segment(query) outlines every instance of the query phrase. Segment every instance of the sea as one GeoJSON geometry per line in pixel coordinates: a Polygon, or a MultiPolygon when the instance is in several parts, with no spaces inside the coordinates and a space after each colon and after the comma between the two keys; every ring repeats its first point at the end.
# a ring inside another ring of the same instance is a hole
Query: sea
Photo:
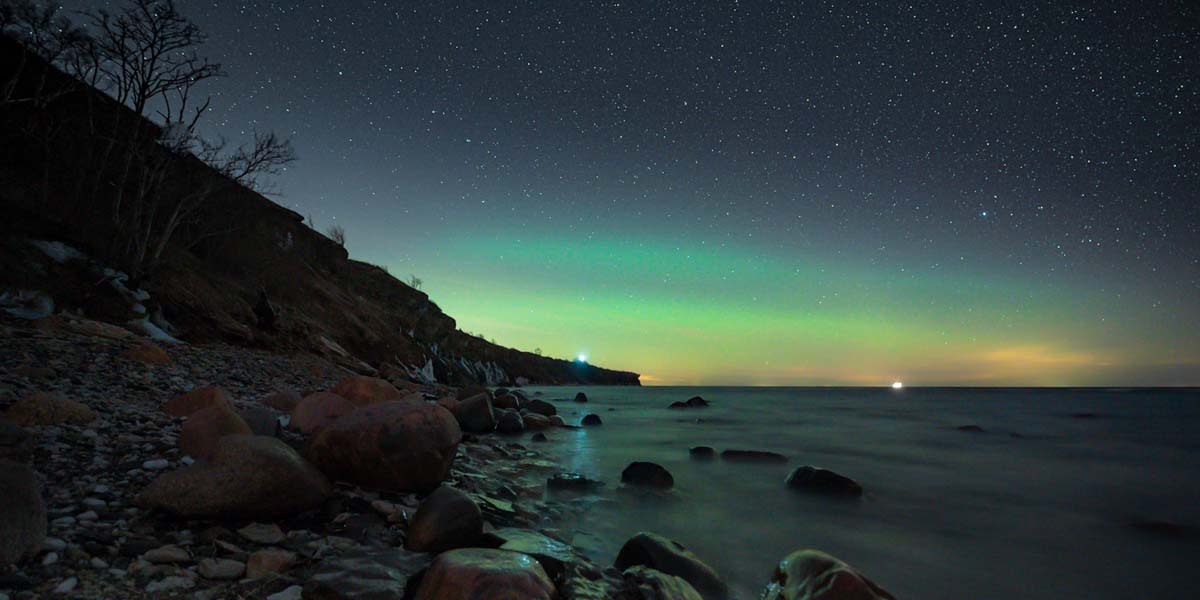
{"type": "Polygon", "coordinates": [[[1200,389],[1102,389],[615,387],[529,387],[526,394],[553,401],[568,423],[577,424],[587,412],[601,416],[602,426],[556,430],[538,448],[566,469],[606,482],[597,492],[568,499],[578,516],[561,532],[599,564],[610,564],[625,541],[639,531],[654,531],[680,542],[719,572],[740,599],[758,598],[779,560],[796,549],[815,548],[840,557],[897,597],[932,599],[1195,598],[1200,544],[1200,389]],[[863,498],[849,501],[797,492],[784,485],[788,472],[801,465],[821,466],[857,480],[866,489],[863,498]],[[622,470],[632,461],[651,461],[666,467],[676,480],[667,493],[641,493],[619,483],[622,470]],[[692,460],[689,447],[772,451],[788,457],[784,465],[692,460]],[[667,405],[699,395],[711,404],[708,408],[669,409],[667,405]],[[585,392],[588,403],[572,402],[575,392],[585,392]]]}

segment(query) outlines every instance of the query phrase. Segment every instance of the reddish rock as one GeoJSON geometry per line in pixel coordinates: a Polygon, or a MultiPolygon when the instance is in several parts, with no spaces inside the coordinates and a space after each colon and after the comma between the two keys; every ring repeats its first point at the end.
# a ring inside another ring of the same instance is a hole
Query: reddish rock
{"type": "Polygon", "coordinates": [[[280,411],[285,414],[291,414],[297,405],[301,402],[302,398],[300,394],[294,391],[280,391],[272,394],[263,399],[262,404],[280,411]]]}
{"type": "Polygon", "coordinates": [[[424,492],[433,490],[448,476],[462,434],[457,422],[450,412],[434,403],[385,402],[364,407],[340,418],[320,432],[309,445],[306,455],[330,478],[380,489],[424,492]]]}
{"type": "Polygon", "coordinates": [[[181,428],[178,440],[180,450],[194,458],[208,458],[214,453],[219,439],[227,435],[248,435],[252,433],[250,427],[239,415],[223,405],[217,405],[191,413],[181,428]]]}
{"type": "Polygon", "coordinates": [[[495,549],[468,548],[449,551],[439,555],[424,576],[416,595],[416,600],[473,600],[477,599],[500,600],[549,600],[556,597],[556,589],[538,562],[525,554],[495,549]]]}
{"type": "Polygon", "coordinates": [[[627,585],[638,591],[640,600],[703,600],[702,596],[684,579],[642,566],[634,566],[624,571],[622,575],[627,585]]]}
{"type": "Polygon", "coordinates": [[[762,596],[762,600],[894,600],[893,596],[844,562],[823,552],[809,549],[795,552],[787,556],[779,563],[771,580],[762,596]]]}
{"type": "Polygon", "coordinates": [[[160,346],[149,341],[142,341],[122,352],[121,356],[129,360],[140,362],[145,364],[160,365],[170,364],[172,361],[170,357],[160,346]]]}
{"type": "Polygon", "coordinates": [[[554,425],[550,418],[543,415],[531,412],[523,415],[524,426],[526,430],[538,430],[553,427],[554,425]]]}
{"type": "Polygon", "coordinates": [[[455,488],[445,486],[441,486],[428,496],[421,504],[408,526],[405,548],[421,552],[439,552],[471,545],[481,536],[483,528],[483,519],[480,509],[470,497],[455,488]]]}
{"type": "Polygon", "coordinates": [[[8,408],[4,415],[6,419],[17,425],[24,426],[36,426],[55,425],[65,423],[87,423],[95,419],[96,415],[90,408],[57,392],[39,392],[24,397],[8,408]]]}
{"type": "Polygon", "coordinates": [[[161,407],[162,411],[175,417],[186,417],[198,411],[215,406],[222,406],[232,411],[234,410],[232,401],[226,392],[219,386],[210,386],[196,389],[165,402],[161,407]]]}
{"type": "Polygon", "coordinates": [[[309,434],[314,433],[328,426],[341,417],[352,412],[358,408],[355,404],[336,394],[328,392],[316,392],[307,396],[295,407],[290,420],[289,427],[309,434]]]}
{"type": "Polygon", "coordinates": [[[486,394],[479,394],[458,401],[453,414],[462,430],[473,433],[486,433],[495,429],[497,421],[490,396],[486,394]]]}
{"type": "Polygon", "coordinates": [[[677,542],[651,532],[641,532],[628,540],[623,546],[615,559],[614,566],[623,571],[635,566],[644,566],[671,575],[679,577],[686,581],[706,600],[728,600],[730,593],[728,588],[715,571],[682,545],[677,542]]]}
{"type": "Polygon", "coordinates": [[[355,375],[342,380],[330,391],[348,400],[357,406],[365,406],[378,403],[392,401],[401,399],[405,394],[385,379],[361,375],[355,375]]]}

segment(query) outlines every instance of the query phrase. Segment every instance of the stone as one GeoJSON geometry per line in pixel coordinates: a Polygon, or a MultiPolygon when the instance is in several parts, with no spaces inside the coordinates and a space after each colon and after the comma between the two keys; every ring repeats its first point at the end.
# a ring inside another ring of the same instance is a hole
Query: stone
{"type": "Polygon", "coordinates": [[[313,434],[328,426],[341,417],[351,413],[358,408],[354,403],[336,394],[328,392],[316,392],[305,397],[297,404],[292,412],[289,427],[307,434],[313,434]]]}
{"type": "Polygon", "coordinates": [[[285,414],[291,414],[297,405],[301,402],[302,398],[300,394],[294,391],[289,390],[276,392],[268,396],[262,400],[262,404],[268,407],[273,408],[285,414]]]}
{"type": "Polygon", "coordinates": [[[516,395],[509,393],[498,395],[492,400],[493,407],[512,410],[516,410],[520,408],[520,402],[516,395]]]}
{"type": "Polygon", "coordinates": [[[144,553],[141,557],[148,562],[156,564],[172,564],[189,563],[193,560],[190,555],[186,550],[175,545],[165,545],[150,550],[144,553]]]}
{"type": "Polygon", "coordinates": [[[786,479],[786,484],[789,488],[805,492],[852,497],[857,497],[863,494],[863,487],[854,480],[829,470],[812,466],[801,466],[792,471],[786,479]]]}
{"type": "Polygon", "coordinates": [[[501,411],[497,420],[497,431],[501,433],[510,434],[517,434],[522,433],[525,429],[525,424],[524,419],[517,411],[501,411]]]}
{"type": "Polygon", "coordinates": [[[383,402],[364,407],[342,417],[321,431],[309,445],[307,454],[313,463],[332,478],[370,487],[395,491],[429,492],[437,487],[449,474],[462,433],[453,415],[437,404],[406,402],[383,402]]]}
{"type": "Polygon", "coordinates": [[[223,406],[231,411],[235,410],[233,404],[227,393],[220,386],[210,386],[196,389],[167,401],[161,407],[162,411],[175,417],[186,417],[201,410],[215,406],[223,406]]]}
{"type": "Polygon", "coordinates": [[[581,421],[581,425],[586,426],[597,426],[602,425],[602,420],[599,415],[589,413],[583,417],[581,421]]]}
{"type": "Polygon", "coordinates": [[[249,555],[246,564],[246,577],[253,579],[258,579],[273,573],[281,573],[289,569],[297,563],[298,557],[296,553],[280,549],[270,548],[257,551],[249,555]]]}
{"type": "Polygon", "coordinates": [[[983,433],[986,431],[978,425],[972,424],[957,426],[956,429],[959,431],[971,433],[983,433]]]}
{"type": "Polygon", "coordinates": [[[53,392],[40,392],[25,396],[10,406],[4,414],[5,419],[18,426],[44,426],[68,423],[87,423],[93,421],[96,417],[95,413],[88,407],[59,393],[53,392]]]}
{"type": "Polygon", "coordinates": [[[292,585],[279,592],[267,596],[265,600],[302,600],[304,588],[298,585],[292,585]]]}
{"type": "Polygon", "coordinates": [[[551,424],[557,427],[565,427],[566,425],[565,420],[559,415],[555,415],[550,417],[551,424]]]}
{"type": "Polygon", "coordinates": [[[59,584],[54,588],[54,593],[59,594],[67,594],[72,592],[76,587],[78,583],[78,577],[70,577],[59,584]]]}
{"type": "Polygon", "coordinates": [[[0,493],[3,499],[0,503],[0,567],[21,562],[36,555],[40,550],[47,532],[47,511],[41,495],[41,483],[36,473],[26,465],[5,459],[0,459],[0,493]]]}
{"type": "Polygon", "coordinates": [[[674,482],[672,475],[663,466],[650,462],[636,461],[629,464],[622,472],[621,481],[627,484],[665,489],[672,487],[674,482]]]}
{"type": "Polygon", "coordinates": [[[762,596],[762,600],[894,600],[893,596],[844,562],[823,552],[809,549],[791,553],[779,563],[762,596]]]}
{"type": "Polygon", "coordinates": [[[423,577],[416,596],[416,600],[472,600],[476,599],[501,600],[550,600],[556,597],[557,591],[544,570],[536,560],[524,554],[496,549],[469,548],[449,551],[438,556],[423,577]]]}
{"type": "Polygon", "coordinates": [[[679,577],[686,581],[706,600],[728,600],[731,592],[715,571],[682,545],[675,541],[651,532],[640,532],[628,540],[621,548],[614,562],[616,568],[623,571],[635,566],[644,566],[671,575],[679,577]]]}
{"type": "Polygon", "coordinates": [[[543,433],[539,432],[533,434],[530,439],[532,442],[536,442],[540,443],[549,441],[548,440],[547,436],[543,433]]]}
{"type": "Polygon", "coordinates": [[[692,459],[701,460],[713,460],[716,455],[715,451],[712,447],[704,446],[697,446],[689,449],[689,454],[692,459]]]}
{"type": "Polygon", "coordinates": [[[385,379],[361,375],[355,375],[342,380],[330,391],[344,398],[357,406],[361,407],[379,403],[400,400],[405,394],[385,379]]]}
{"type": "Polygon", "coordinates": [[[740,462],[771,463],[787,463],[787,456],[772,452],[753,450],[728,449],[721,452],[721,459],[726,460],[740,462]]]}
{"type": "Polygon", "coordinates": [[[492,431],[496,426],[496,419],[492,402],[487,394],[479,394],[458,401],[453,414],[463,431],[474,433],[486,433],[492,431]]]}
{"type": "Polygon", "coordinates": [[[682,578],[642,566],[633,566],[623,572],[623,576],[629,587],[637,592],[639,600],[704,600],[692,585],[682,578]]]}
{"type": "Polygon", "coordinates": [[[208,558],[200,561],[197,566],[197,570],[200,575],[206,579],[219,580],[234,580],[242,577],[246,570],[246,565],[239,561],[228,559],[212,558],[208,558]]]}
{"type": "Polygon", "coordinates": [[[270,545],[278,544],[285,539],[285,535],[278,525],[271,523],[259,523],[255,522],[247,525],[237,530],[238,535],[249,541],[254,542],[259,544],[270,545]]]}
{"type": "Polygon", "coordinates": [[[585,491],[595,489],[605,485],[600,481],[591,479],[577,473],[563,472],[554,475],[547,480],[547,488],[551,490],[564,491],[585,491]]]}
{"type": "Polygon", "coordinates": [[[184,517],[258,518],[272,518],[286,516],[320,507],[331,491],[330,483],[319,471],[307,463],[290,447],[278,439],[261,436],[231,435],[220,438],[216,450],[209,459],[160,476],[146,487],[136,501],[143,506],[163,509],[184,517]]]}
{"type": "Polygon", "coordinates": [[[495,531],[491,534],[504,542],[498,548],[529,555],[539,562],[551,580],[558,580],[566,565],[578,558],[570,545],[533,530],[520,528],[503,528],[495,531]]]}
{"type": "Polygon", "coordinates": [[[252,435],[251,429],[241,417],[227,406],[219,404],[195,412],[188,416],[180,430],[178,441],[181,452],[194,458],[208,458],[214,453],[219,439],[228,435],[252,435]]]}
{"type": "Polygon", "coordinates": [[[685,404],[690,407],[706,407],[710,404],[700,396],[695,396],[687,400],[685,404]]]}
{"type": "Polygon", "coordinates": [[[427,566],[430,560],[430,556],[397,549],[388,549],[380,552],[323,560],[317,571],[307,578],[303,594],[304,600],[381,600],[405,597],[405,592],[409,579],[427,566]]]}
{"type": "Polygon", "coordinates": [[[239,409],[237,413],[249,427],[251,432],[255,435],[278,437],[281,431],[281,427],[279,419],[280,415],[270,408],[263,406],[252,406],[247,408],[239,409]]]}
{"type": "Polygon", "coordinates": [[[142,464],[142,468],[147,470],[154,471],[166,469],[170,464],[168,460],[159,458],[161,459],[155,459],[144,461],[142,464]]]}
{"type": "Polygon", "coordinates": [[[172,363],[170,356],[161,347],[154,343],[149,341],[143,340],[125,350],[121,355],[124,358],[133,361],[151,365],[164,365],[172,363]]]}
{"type": "Polygon", "coordinates": [[[467,386],[458,389],[455,394],[455,399],[460,400],[480,394],[484,394],[492,398],[492,392],[487,389],[487,388],[479,386],[467,386]]]}
{"type": "Polygon", "coordinates": [[[584,403],[588,402],[588,398],[586,394],[582,392],[579,392],[575,395],[574,400],[576,402],[584,403]]]}
{"type": "Polygon", "coordinates": [[[441,486],[435,490],[422,502],[409,524],[405,546],[410,550],[435,553],[471,545],[476,542],[483,532],[483,519],[480,509],[470,497],[457,489],[447,486],[441,486]]]}
{"type": "Polygon", "coordinates": [[[543,400],[534,398],[536,399],[529,400],[526,406],[530,412],[548,417],[555,416],[557,413],[557,408],[552,404],[543,400]]]}
{"type": "Polygon", "coordinates": [[[183,576],[170,576],[161,580],[149,583],[144,590],[151,594],[160,594],[177,591],[187,590],[195,587],[195,582],[192,578],[183,576]]]}
{"type": "Polygon", "coordinates": [[[539,430],[553,427],[553,424],[550,420],[550,418],[540,414],[534,413],[530,413],[522,416],[523,423],[526,430],[539,430]]]}

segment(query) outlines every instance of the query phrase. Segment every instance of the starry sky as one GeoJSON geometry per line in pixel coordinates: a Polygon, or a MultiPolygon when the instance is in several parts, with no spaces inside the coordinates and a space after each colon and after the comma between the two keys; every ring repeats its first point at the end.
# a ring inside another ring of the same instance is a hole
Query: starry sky
{"type": "Polygon", "coordinates": [[[214,97],[205,132],[237,140],[270,129],[292,138],[300,160],[277,179],[278,201],[313,219],[319,229],[342,224],[352,256],[424,280],[424,290],[465,329],[507,345],[643,373],[646,384],[761,385],[955,385],[1200,385],[1200,10],[1194,2],[682,2],[552,2],[180,1],[177,6],[210,35],[204,51],[229,73],[206,88],[214,97]]]}

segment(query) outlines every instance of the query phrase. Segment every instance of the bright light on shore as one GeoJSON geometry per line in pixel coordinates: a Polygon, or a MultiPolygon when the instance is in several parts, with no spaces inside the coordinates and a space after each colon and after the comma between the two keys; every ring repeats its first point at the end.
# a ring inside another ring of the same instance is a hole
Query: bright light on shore
{"type": "Polygon", "coordinates": [[[904,387],[902,382],[898,381],[896,381],[891,384],[892,389],[901,389],[904,387]]]}
{"type": "Polygon", "coordinates": [[[586,363],[588,358],[586,354],[580,353],[577,357],[577,362],[586,363]]]}

